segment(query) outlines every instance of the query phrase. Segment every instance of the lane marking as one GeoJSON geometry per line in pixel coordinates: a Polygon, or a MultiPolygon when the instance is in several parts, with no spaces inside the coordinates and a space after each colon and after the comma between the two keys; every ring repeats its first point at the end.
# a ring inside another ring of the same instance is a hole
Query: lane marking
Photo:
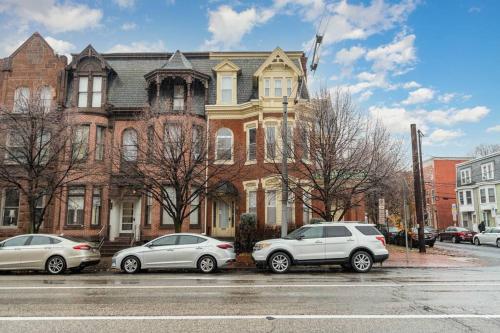
{"type": "Polygon", "coordinates": [[[360,314],[358,315],[354,314],[352,315],[224,315],[199,315],[159,316],[73,316],[37,317],[33,316],[27,317],[0,317],[0,322],[27,321],[94,321],[98,320],[103,321],[127,320],[131,321],[158,320],[170,321],[181,320],[260,320],[264,319],[268,320],[279,319],[314,319],[318,320],[325,319],[335,320],[344,319],[350,320],[355,319],[447,319],[500,319],[500,314],[481,315],[477,314],[425,314],[421,315],[417,314],[387,315],[368,314],[366,315],[360,314]]]}
{"type": "MultiPolygon", "coordinates": [[[[372,288],[389,288],[412,287],[455,287],[459,286],[466,287],[483,287],[500,286],[500,283],[432,283],[382,284],[253,284],[215,285],[87,285],[81,286],[59,285],[23,286],[1,286],[0,291],[5,290],[9,291],[18,290],[54,290],[77,289],[177,289],[181,288],[192,289],[223,289],[246,288],[257,289],[280,288],[347,288],[351,287],[372,288]]],[[[488,290],[491,292],[500,292],[500,290],[488,290]]]]}

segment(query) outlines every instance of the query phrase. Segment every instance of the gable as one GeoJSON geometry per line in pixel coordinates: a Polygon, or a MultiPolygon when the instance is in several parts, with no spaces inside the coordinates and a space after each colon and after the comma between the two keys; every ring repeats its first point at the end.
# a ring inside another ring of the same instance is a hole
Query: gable
{"type": "Polygon", "coordinates": [[[296,66],[294,63],[286,54],[281,48],[277,47],[271,54],[258,69],[254,74],[255,77],[261,76],[263,72],[267,70],[271,70],[277,68],[284,69],[288,69],[294,72],[298,76],[302,76],[303,72],[301,68],[296,66]]]}
{"type": "Polygon", "coordinates": [[[51,47],[39,33],[35,33],[29,38],[20,46],[14,51],[10,57],[11,61],[13,65],[18,61],[32,65],[38,65],[42,63],[47,57],[57,57],[54,51],[51,47]]]}
{"type": "Polygon", "coordinates": [[[229,60],[227,59],[225,59],[214,67],[213,70],[217,72],[240,72],[241,69],[235,64],[229,60]]]}

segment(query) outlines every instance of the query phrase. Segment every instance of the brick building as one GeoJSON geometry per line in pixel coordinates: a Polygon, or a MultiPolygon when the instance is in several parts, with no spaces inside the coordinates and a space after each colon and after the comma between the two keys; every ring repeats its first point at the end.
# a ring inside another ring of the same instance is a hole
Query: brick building
{"type": "MultiPolygon", "coordinates": [[[[90,45],[78,54],[73,55],[71,63],[67,65],[64,57],[57,56],[39,34],[35,34],[8,58],[0,60],[2,71],[0,79],[0,104],[10,107],[15,99],[15,91],[20,87],[44,84],[51,86],[52,101],[78,126],[79,136],[86,148],[81,163],[93,173],[67,188],[62,196],[49,211],[50,216],[43,230],[94,239],[103,235],[111,240],[134,234],[137,240],[145,240],[173,231],[173,222],[156,201],[141,194],[123,179],[119,165],[114,159],[116,149],[127,150],[126,160],[137,158],[137,151],[129,143],[146,129],[133,116],[154,105],[160,99],[166,102],[162,123],[177,122],[190,122],[208,133],[215,149],[211,151],[217,164],[218,154],[232,157],[219,162],[231,164],[237,152],[245,155],[240,177],[200,203],[196,214],[192,214],[183,225],[183,231],[202,232],[218,237],[234,237],[240,215],[245,212],[256,212],[259,226],[279,226],[281,222],[281,195],[279,178],[270,170],[271,161],[278,154],[283,95],[295,96],[301,87],[296,103],[289,103],[288,121],[292,138],[298,107],[307,106],[309,99],[305,82],[306,60],[303,52],[286,52],[278,48],[271,52],[222,52],[126,53],[104,54],[98,52],[90,45]]],[[[288,202],[290,222],[300,225],[308,223],[312,216],[311,211],[301,205],[299,200],[291,197],[288,202]]],[[[0,228],[0,237],[25,231],[22,212],[23,198],[18,198],[17,205],[19,212],[15,222],[0,228]]],[[[360,206],[346,214],[346,219],[364,220],[364,208],[360,206]]],[[[2,221],[6,211],[5,188],[2,197],[2,221]]]]}
{"type": "Polygon", "coordinates": [[[423,162],[424,176],[426,195],[426,200],[428,219],[430,225],[437,229],[442,230],[449,226],[458,225],[458,219],[453,220],[452,209],[452,205],[456,204],[456,194],[455,190],[456,172],[456,165],[470,159],[466,157],[433,157],[423,162]]]}

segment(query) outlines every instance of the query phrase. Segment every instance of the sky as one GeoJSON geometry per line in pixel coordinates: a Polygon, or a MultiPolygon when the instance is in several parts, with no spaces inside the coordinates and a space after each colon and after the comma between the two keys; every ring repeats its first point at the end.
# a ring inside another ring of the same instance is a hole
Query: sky
{"type": "Polygon", "coordinates": [[[64,0],[0,0],[0,57],[8,56],[35,31],[40,32],[57,53],[69,55],[80,52],[90,43],[100,52],[207,51],[241,50],[246,51],[269,51],[278,46],[286,50],[302,50],[311,58],[311,42],[317,33],[324,35],[318,69],[309,75],[308,81],[311,92],[323,87],[349,90],[358,109],[374,119],[381,119],[394,136],[403,138],[408,145],[409,123],[416,123],[425,135],[423,148],[424,156],[467,156],[477,144],[500,143],[500,19],[500,0],[282,0],[255,1],[233,0],[90,0],[86,1],[64,0]]]}

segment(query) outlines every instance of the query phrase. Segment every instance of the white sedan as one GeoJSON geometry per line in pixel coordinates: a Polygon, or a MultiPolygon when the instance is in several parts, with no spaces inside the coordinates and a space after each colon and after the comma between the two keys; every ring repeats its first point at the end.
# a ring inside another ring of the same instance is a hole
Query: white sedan
{"type": "Polygon", "coordinates": [[[478,246],[482,244],[488,244],[495,245],[500,248],[500,227],[495,227],[491,228],[488,228],[484,231],[475,235],[473,240],[474,244],[478,246]]]}
{"type": "Polygon", "coordinates": [[[232,244],[198,234],[178,233],[160,237],[149,242],[144,245],[130,248],[117,252],[112,259],[112,268],[119,269],[124,272],[129,273],[136,273],[143,269],[174,268],[196,268],[205,273],[211,273],[231,262],[235,261],[235,252],[232,244]]]}

